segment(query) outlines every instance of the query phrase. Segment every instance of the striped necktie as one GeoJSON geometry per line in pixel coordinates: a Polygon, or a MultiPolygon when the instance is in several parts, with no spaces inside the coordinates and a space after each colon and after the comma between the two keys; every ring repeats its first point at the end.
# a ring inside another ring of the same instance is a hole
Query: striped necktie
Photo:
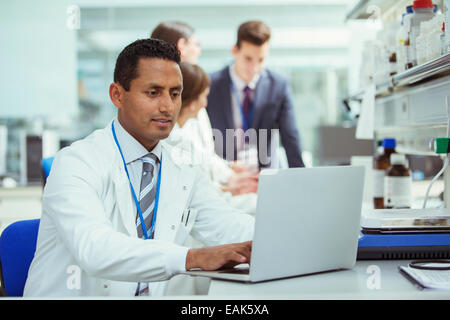
{"type": "MultiPolygon", "coordinates": [[[[154,210],[156,189],[156,185],[157,185],[154,173],[158,162],[158,158],[154,154],[150,153],[145,156],[141,158],[143,164],[142,171],[142,175],[139,198],[139,203],[147,231],[150,233],[154,210]]],[[[138,236],[139,238],[143,238],[143,231],[141,225],[141,221],[137,213],[137,220],[136,220],[138,236]]],[[[148,235],[149,239],[153,239],[154,233],[148,235]]]]}
{"type": "MultiPolygon", "coordinates": [[[[143,161],[141,182],[139,198],[139,203],[144,220],[147,231],[149,233],[151,232],[152,222],[154,211],[156,188],[157,185],[154,173],[158,171],[155,170],[158,162],[156,155],[150,153],[140,159],[143,161]]],[[[150,294],[148,284],[142,282],[137,285],[136,296],[146,296],[150,294]]],[[[143,231],[141,225],[141,221],[138,212],[136,220],[138,238],[144,238],[143,231]]],[[[154,236],[154,232],[148,235],[148,239],[153,239],[154,236]]]]}

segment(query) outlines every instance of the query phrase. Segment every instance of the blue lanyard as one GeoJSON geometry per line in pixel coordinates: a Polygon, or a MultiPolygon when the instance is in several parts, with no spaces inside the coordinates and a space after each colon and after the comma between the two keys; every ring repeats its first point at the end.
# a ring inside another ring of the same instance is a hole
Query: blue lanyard
{"type": "Polygon", "coordinates": [[[246,132],[250,127],[253,115],[254,103],[253,101],[250,105],[250,108],[248,116],[248,119],[246,118],[244,113],[243,106],[240,100],[236,89],[232,80],[230,80],[231,90],[232,88],[233,97],[235,100],[239,108],[241,115],[244,132],[246,132]]]}
{"type": "MultiPolygon", "coordinates": [[[[133,197],[137,208],[142,229],[145,240],[150,239],[145,225],[145,223],[141,209],[136,194],[132,185],[131,181],[124,157],[116,135],[113,120],[112,125],[112,131],[114,138],[116,144],[118,148],[123,161],[124,166],[129,182],[133,197]]],[[[153,234],[155,226],[155,222],[158,208],[161,178],[162,156],[161,152],[161,157],[159,169],[158,173],[157,190],[156,188],[155,202],[150,233],[150,237],[153,234]]]]}

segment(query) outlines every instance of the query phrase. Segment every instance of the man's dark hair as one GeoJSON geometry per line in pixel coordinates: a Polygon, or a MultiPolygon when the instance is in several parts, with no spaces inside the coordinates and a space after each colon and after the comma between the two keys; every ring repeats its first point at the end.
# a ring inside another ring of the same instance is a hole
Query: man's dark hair
{"type": "Polygon", "coordinates": [[[114,73],[114,82],[119,83],[127,92],[130,88],[130,84],[132,80],[138,77],[137,67],[140,58],[155,58],[173,61],[180,65],[180,55],[178,50],[175,45],[162,40],[149,38],[147,39],[137,40],[125,47],[119,55],[116,62],[114,73]]]}
{"type": "Polygon", "coordinates": [[[260,21],[248,21],[240,25],[238,29],[237,36],[237,41],[236,45],[240,49],[242,41],[246,41],[250,43],[255,45],[260,46],[269,41],[271,36],[270,29],[264,22],[260,21]]]}
{"type": "Polygon", "coordinates": [[[151,35],[151,38],[159,39],[164,40],[170,43],[177,45],[179,39],[183,39],[188,40],[194,33],[194,29],[186,23],[178,21],[164,21],[159,24],[153,31],[151,35]]]}

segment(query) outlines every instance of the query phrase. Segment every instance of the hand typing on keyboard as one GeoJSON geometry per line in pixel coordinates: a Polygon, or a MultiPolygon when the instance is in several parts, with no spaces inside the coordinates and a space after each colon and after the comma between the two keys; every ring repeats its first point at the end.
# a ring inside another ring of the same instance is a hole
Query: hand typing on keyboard
{"type": "Polygon", "coordinates": [[[196,249],[189,249],[186,259],[186,270],[190,270],[194,268],[199,268],[208,271],[212,271],[222,269],[229,269],[239,264],[246,263],[250,263],[252,241],[248,241],[246,242],[223,245],[204,248],[196,249]]]}

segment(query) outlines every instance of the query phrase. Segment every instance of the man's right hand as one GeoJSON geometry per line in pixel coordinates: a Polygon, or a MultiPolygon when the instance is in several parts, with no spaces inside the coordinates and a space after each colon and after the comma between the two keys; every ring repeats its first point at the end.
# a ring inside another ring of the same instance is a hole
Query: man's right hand
{"type": "Polygon", "coordinates": [[[186,270],[197,268],[208,271],[231,268],[239,264],[246,263],[250,263],[252,241],[248,241],[246,242],[230,244],[197,249],[190,249],[187,254],[186,261],[186,270]]]}

